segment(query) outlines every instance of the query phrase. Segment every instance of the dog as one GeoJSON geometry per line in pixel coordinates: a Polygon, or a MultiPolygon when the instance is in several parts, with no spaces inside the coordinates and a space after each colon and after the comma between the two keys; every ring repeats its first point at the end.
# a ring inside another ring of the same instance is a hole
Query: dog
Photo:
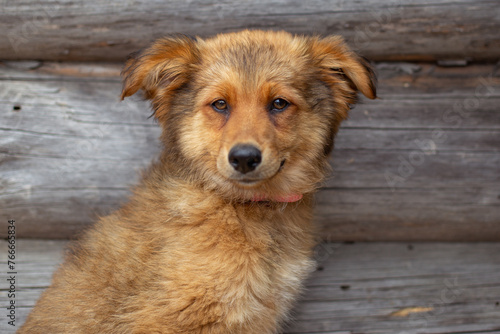
{"type": "Polygon", "coordinates": [[[158,159],[146,170],[127,203],[117,211],[98,220],[69,250],[61,267],[55,272],[51,286],[44,292],[19,333],[208,333],[278,333],[289,316],[289,311],[300,292],[303,281],[314,268],[312,255],[315,237],[312,221],[313,195],[329,172],[328,158],[340,123],[345,119],[359,92],[371,99],[376,98],[375,75],[368,62],[351,51],[340,36],[299,36],[285,32],[247,30],[203,39],[173,36],[160,39],[144,50],[131,55],[124,66],[122,99],[141,91],[151,102],[154,115],[162,129],[161,141],[164,148],[158,159]]]}

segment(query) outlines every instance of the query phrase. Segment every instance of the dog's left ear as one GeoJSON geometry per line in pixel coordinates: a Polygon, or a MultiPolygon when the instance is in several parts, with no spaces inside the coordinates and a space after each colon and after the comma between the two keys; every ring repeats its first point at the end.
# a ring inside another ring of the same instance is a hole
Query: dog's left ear
{"type": "Polygon", "coordinates": [[[164,97],[187,81],[190,69],[190,65],[195,63],[198,57],[197,47],[195,41],[185,36],[176,36],[172,37],[168,37],[158,40],[145,50],[130,55],[122,72],[123,82],[123,87],[121,95],[122,100],[126,97],[131,96],[141,89],[143,90],[147,99],[153,99],[161,95],[164,97]]]}
{"type": "Polygon", "coordinates": [[[331,36],[324,38],[314,38],[311,42],[311,50],[313,57],[317,62],[317,66],[321,67],[326,75],[326,77],[331,79],[340,78],[344,80],[354,92],[359,91],[369,98],[376,99],[376,78],[373,70],[367,60],[358,56],[347,46],[342,37],[338,36],[331,36]]]}

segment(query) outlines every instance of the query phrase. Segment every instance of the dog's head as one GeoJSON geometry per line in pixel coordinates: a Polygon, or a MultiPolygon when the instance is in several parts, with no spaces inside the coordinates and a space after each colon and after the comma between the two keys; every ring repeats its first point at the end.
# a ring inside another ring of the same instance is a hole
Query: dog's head
{"type": "Polygon", "coordinates": [[[355,103],[358,90],[371,99],[376,98],[374,74],[368,63],[351,51],[338,36],[324,38],[297,36],[284,32],[244,31],[236,33],[218,35],[214,38],[193,40],[186,37],[169,37],[158,40],[152,46],[130,57],[123,72],[124,80],[122,99],[142,90],[151,101],[155,114],[163,129],[162,140],[171,159],[183,170],[188,170],[191,179],[232,199],[292,201],[315,189],[325,176],[328,164],[327,158],[333,146],[333,139],[341,121],[346,118],[351,105],[355,103]]]}

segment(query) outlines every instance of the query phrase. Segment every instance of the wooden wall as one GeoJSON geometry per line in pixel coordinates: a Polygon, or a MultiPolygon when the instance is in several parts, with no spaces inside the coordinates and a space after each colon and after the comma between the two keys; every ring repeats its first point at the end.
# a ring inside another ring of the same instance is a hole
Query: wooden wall
{"type": "Polygon", "coordinates": [[[318,205],[316,219],[321,226],[322,236],[331,240],[500,240],[500,74],[496,63],[500,58],[500,6],[498,1],[486,0],[370,0],[364,1],[328,0],[204,1],[196,0],[142,1],[119,0],[99,1],[16,0],[3,2],[0,14],[0,60],[27,60],[23,62],[0,62],[0,237],[5,235],[7,219],[18,220],[18,237],[71,238],[97,216],[111,211],[124,201],[139,172],[158,154],[159,129],[149,116],[148,104],[135,100],[118,101],[121,63],[129,53],[168,33],[180,33],[203,36],[246,28],[279,29],[308,34],[342,34],[359,53],[378,62],[380,99],[358,105],[340,131],[332,160],[333,174],[317,197],[318,205]],[[485,61],[483,65],[444,68],[435,65],[436,61],[442,65],[465,65],[473,61],[485,61]]]}
{"type": "Polygon", "coordinates": [[[102,0],[70,1],[41,0],[3,1],[0,16],[2,31],[0,38],[0,59],[13,59],[122,61],[127,54],[140,48],[158,37],[171,33],[182,33],[202,36],[248,28],[271,29],[283,29],[297,33],[342,34],[358,50],[372,60],[433,60],[450,59],[497,60],[500,52],[500,22],[498,1],[486,0],[377,0],[356,1],[342,0],[257,0],[253,1],[177,0],[160,1],[102,0]]]}
{"type": "MultiPolygon", "coordinates": [[[[383,63],[376,65],[380,80],[378,101],[364,100],[352,110],[350,119],[344,123],[338,135],[332,161],[334,172],[317,198],[317,222],[321,225],[323,237],[335,240],[500,240],[500,76],[495,65],[478,65],[460,68],[443,68],[430,64],[383,63]]],[[[64,238],[72,237],[99,214],[106,214],[124,201],[141,168],[146,167],[159,151],[159,128],[149,116],[150,111],[146,102],[130,99],[119,103],[120,83],[120,64],[99,64],[15,63],[0,66],[0,223],[4,225],[9,218],[17,219],[18,237],[64,238]],[[40,66],[33,71],[25,68],[40,66]]]]}

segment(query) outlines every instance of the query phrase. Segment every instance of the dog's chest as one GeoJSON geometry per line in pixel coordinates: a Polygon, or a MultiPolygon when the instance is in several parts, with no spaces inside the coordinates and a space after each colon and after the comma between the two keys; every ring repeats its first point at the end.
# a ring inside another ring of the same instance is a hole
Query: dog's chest
{"type": "MultiPolygon", "coordinates": [[[[263,313],[276,311],[278,318],[283,318],[296,298],[302,286],[303,282],[313,267],[313,262],[310,258],[309,249],[311,245],[309,231],[305,230],[300,230],[301,226],[289,221],[285,215],[278,218],[271,221],[263,222],[269,228],[262,233],[268,234],[261,236],[262,240],[267,240],[267,242],[261,250],[255,271],[262,270],[266,272],[260,280],[247,280],[247,286],[243,285],[238,288],[251,292],[257,301],[265,301],[266,307],[260,309],[260,314],[255,315],[260,318],[263,313]]],[[[254,277],[259,276],[254,274],[254,277]]]]}
{"type": "MultiPolygon", "coordinates": [[[[180,295],[197,298],[196,294],[203,291],[203,299],[217,304],[227,321],[236,324],[246,322],[249,318],[258,319],[269,317],[274,319],[283,318],[299,292],[303,281],[312,268],[310,257],[311,239],[310,232],[297,221],[297,215],[289,220],[281,213],[277,215],[258,215],[230,210],[221,210],[214,215],[205,219],[189,229],[190,233],[183,234],[178,236],[186,246],[185,250],[178,254],[183,254],[183,258],[172,259],[176,262],[176,272],[173,278],[171,271],[169,277],[178,282],[174,286],[186,288],[180,295]]],[[[309,226],[307,222],[303,226],[309,226]]]]}
{"type": "Polygon", "coordinates": [[[312,262],[309,258],[306,245],[296,240],[289,240],[280,229],[269,228],[258,231],[246,232],[254,235],[246,235],[240,247],[229,247],[228,254],[234,261],[232,265],[227,265],[227,276],[222,274],[215,280],[223,289],[215,289],[221,294],[217,297],[227,305],[232,305],[226,310],[229,322],[242,323],[248,318],[261,319],[271,315],[273,319],[283,318],[300,291],[303,281],[312,268],[312,262]]]}

